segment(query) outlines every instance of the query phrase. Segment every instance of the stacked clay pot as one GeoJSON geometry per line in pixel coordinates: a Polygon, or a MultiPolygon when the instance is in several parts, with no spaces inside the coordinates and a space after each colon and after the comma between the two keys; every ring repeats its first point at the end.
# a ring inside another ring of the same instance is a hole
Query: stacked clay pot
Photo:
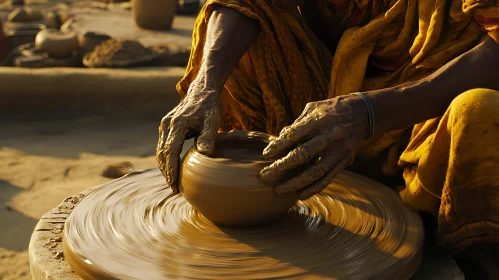
{"type": "Polygon", "coordinates": [[[45,23],[48,29],[49,28],[60,29],[63,24],[68,20],[70,16],[69,12],[62,10],[55,10],[48,12],[45,16],[45,23]]]}
{"type": "Polygon", "coordinates": [[[38,50],[42,52],[47,53],[50,57],[59,58],[63,58],[73,56],[74,52],[79,48],[79,43],[78,38],[76,34],[72,32],[62,32],[56,29],[46,29],[39,32],[36,37],[35,41],[35,45],[38,50]]]}
{"type": "Polygon", "coordinates": [[[185,199],[195,208],[208,219],[218,224],[228,226],[252,226],[267,223],[283,215],[299,201],[296,193],[291,193],[279,196],[275,194],[275,186],[262,181],[259,174],[263,167],[270,165],[271,161],[263,160],[262,156],[263,150],[271,140],[271,136],[260,132],[232,131],[219,133],[217,137],[216,147],[213,155],[207,156],[198,152],[195,146],[185,155],[182,161],[179,182],[179,189],[185,199]]]}
{"type": "Polygon", "coordinates": [[[173,23],[174,16],[176,12],[177,8],[177,0],[132,0],[132,8],[134,19],[137,25],[138,26],[145,29],[158,30],[166,30],[170,29],[173,23]]]}
{"type": "Polygon", "coordinates": [[[11,22],[22,22],[39,21],[43,19],[43,15],[42,14],[39,10],[31,8],[17,8],[11,12],[8,16],[8,21],[11,22]]]}

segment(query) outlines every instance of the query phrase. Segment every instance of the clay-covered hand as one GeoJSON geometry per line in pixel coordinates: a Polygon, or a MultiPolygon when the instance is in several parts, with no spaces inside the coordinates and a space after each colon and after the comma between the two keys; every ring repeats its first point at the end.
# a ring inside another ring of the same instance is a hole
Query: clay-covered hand
{"type": "Polygon", "coordinates": [[[180,155],[182,151],[184,140],[197,135],[196,146],[199,152],[209,155],[214,152],[216,135],[221,125],[222,119],[222,108],[219,93],[196,83],[192,83],[188,93],[184,99],[170,112],[162,119],[159,129],[159,139],[156,151],[156,157],[159,167],[166,179],[167,183],[174,193],[179,193],[177,183],[180,164],[180,155]]]}
{"type": "Polygon", "coordinates": [[[322,101],[308,103],[303,112],[291,126],[283,128],[279,136],[268,145],[263,153],[264,158],[276,161],[262,170],[261,175],[262,180],[273,183],[284,182],[277,185],[275,190],[278,195],[290,192],[297,192],[301,200],[307,199],[323,190],[334,178],[340,171],[352,163],[357,149],[362,141],[368,135],[368,120],[366,107],[362,99],[354,95],[348,95],[322,101]]]}

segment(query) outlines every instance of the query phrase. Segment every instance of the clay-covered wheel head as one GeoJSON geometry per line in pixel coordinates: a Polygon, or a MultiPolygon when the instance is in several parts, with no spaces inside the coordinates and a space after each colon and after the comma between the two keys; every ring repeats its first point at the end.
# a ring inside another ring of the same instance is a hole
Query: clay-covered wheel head
{"type": "Polygon", "coordinates": [[[184,157],[182,161],[179,180],[179,190],[188,202],[209,220],[218,224],[228,226],[248,226],[266,223],[281,216],[297,203],[299,197],[294,193],[279,196],[275,195],[275,186],[262,181],[259,174],[262,168],[272,163],[263,159],[262,154],[264,149],[271,140],[271,136],[260,132],[233,131],[218,133],[216,147],[213,155],[207,156],[198,152],[194,146],[184,157]]]}
{"type": "Polygon", "coordinates": [[[77,36],[74,32],[62,32],[56,29],[49,29],[51,28],[40,31],[37,35],[35,41],[35,45],[37,49],[48,54],[49,56],[57,58],[61,58],[68,57],[72,56],[75,51],[79,48],[79,42],[77,36]]]}

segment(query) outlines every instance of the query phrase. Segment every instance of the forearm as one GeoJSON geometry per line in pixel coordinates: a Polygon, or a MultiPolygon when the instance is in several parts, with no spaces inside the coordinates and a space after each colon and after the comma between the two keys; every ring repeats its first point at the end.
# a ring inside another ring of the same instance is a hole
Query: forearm
{"type": "Polygon", "coordinates": [[[255,21],[245,16],[234,10],[220,6],[215,8],[211,15],[209,20],[204,50],[199,73],[195,81],[201,87],[214,90],[220,93],[228,77],[237,64],[240,59],[256,39],[259,31],[259,27],[255,21]]]}
{"type": "Polygon", "coordinates": [[[376,121],[375,133],[380,133],[392,130],[407,128],[420,122],[443,115],[453,99],[463,92],[475,88],[482,88],[499,89],[499,46],[489,37],[473,49],[453,60],[431,75],[418,81],[391,88],[366,92],[372,102],[376,121]]]}

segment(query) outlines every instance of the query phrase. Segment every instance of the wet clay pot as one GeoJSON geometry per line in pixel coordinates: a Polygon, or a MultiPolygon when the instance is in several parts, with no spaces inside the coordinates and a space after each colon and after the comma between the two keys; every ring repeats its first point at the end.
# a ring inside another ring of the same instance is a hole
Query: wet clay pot
{"type": "Polygon", "coordinates": [[[35,45],[37,49],[48,54],[49,56],[59,58],[70,57],[79,47],[79,43],[78,38],[76,34],[72,32],[62,32],[56,29],[46,29],[39,32],[36,37],[35,41],[35,45]]]}
{"type": "Polygon", "coordinates": [[[160,30],[167,30],[171,28],[176,11],[177,7],[177,0],[132,0],[132,9],[134,18],[137,25],[138,26],[145,29],[160,30]]]}
{"type": "Polygon", "coordinates": [[[213,155],[209,157],[200,153],[193,147],[185,156],[182,161],[179,182],[180,191],[188,202],[208,219],[217,224],[228,226],[249,226],[266,223],[284,214],[297,203],[298,198],[295,193],[279,196],[275,194],[273,185],[267,184],[262,181],[259,174],[262,168],[272,163],[261,158],[263,150],[271,140],[271,136],[263,133],[242,131],[220,132],[217,137],[216,148],[213,155]]]}

